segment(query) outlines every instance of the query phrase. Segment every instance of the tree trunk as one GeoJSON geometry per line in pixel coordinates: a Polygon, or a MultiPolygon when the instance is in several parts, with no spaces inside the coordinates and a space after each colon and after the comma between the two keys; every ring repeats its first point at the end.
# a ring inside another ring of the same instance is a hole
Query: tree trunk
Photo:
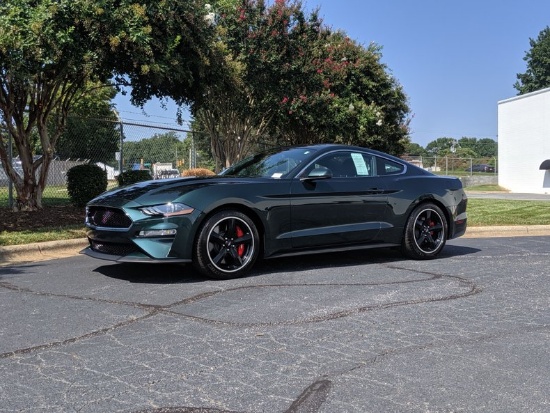
{"type": "Polygon", "coordinates": [[[42,208],[42,204],[41,200],[42,196],[42,192],[37,185],[32,185],[27,184],[22,186],[21,190],[17,191],[17,197],[14,204],[13,209],[15,212],[24,211],[36,211],[42,208]]]}

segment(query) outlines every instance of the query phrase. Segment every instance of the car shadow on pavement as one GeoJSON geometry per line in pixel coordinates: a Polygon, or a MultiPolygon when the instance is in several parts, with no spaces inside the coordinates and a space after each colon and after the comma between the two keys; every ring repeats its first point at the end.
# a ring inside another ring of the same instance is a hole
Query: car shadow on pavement
{"type": "MultiPolygon", "coordinates": [[[[262,260],[257,262],[247,278],[276,273],[289,273],[312,270],[322,268],[331,268],[340,271],[347,267],[362,265],[400,262],[409,260],[402,255],[398,249],[383,249],[361,250],[306,255],[300,256],[299,260],[294,257],[285,257],[262,260]]],[[[152,284],[172,284],[195,283],[215,280],[209,279],[203,276],[191,265],[173,264],[115,263],[97,267],[93,271],[108,277],[133,283],[152,284]]],[[[480,251],[479,249],[461,246],[447,245],[434,262],[454,257],[472,254],[480,251]]]]}
{"type": "MultiPolygon", "coordinates": [[[[411,261],[410,259],[403,256],[398,248],[383,248],[379,249],[371,249],[339,252],[305,255],[298,257],[284,257],[259,261],[252,275],[261,275],[266,273],[279,272],[290,272],[323,268],[343,269],[347,267],[362,265],[392,263],[396,262],[411,261]]],[[[479,249],[461,246],[447,245],[436,259],[432,260],[434,262],[457,256],[462,256],[476,253],[480,251],[479,249]]]]}
{"type": "Polygon", "coordinates": [[[103,265],[94,269],[93,271],[108,277],[130,282],[134,283],[155,284],[169,284],[194,283],[206,281],[206,278],[200,275],[191,265],[171,264],[124,263],[116,263],[108,265],[103,265]]]}

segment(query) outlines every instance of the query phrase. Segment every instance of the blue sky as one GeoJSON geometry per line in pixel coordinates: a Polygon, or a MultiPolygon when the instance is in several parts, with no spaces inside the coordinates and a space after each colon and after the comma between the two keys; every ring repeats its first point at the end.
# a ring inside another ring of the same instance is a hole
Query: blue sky
{"type": "MultiPolygon", "coordinates": [[[[525,54],[530,48],[529,38],[537,38],[540,31],[550,24],[550,0],[463,0],[459,1],[431,0],[304,0],[303,4],[308,9],[320,8],[320,14],[325,24],[335,30],[343,30],[353,39],[366,46],[372,42],[382,46],[382,61],[402,86],[408,97],[413,118],[411,122],[411,141],[423,146],[440,137],[468,137],[497,139],[497,102],[515,96],[517,92],[513,87],[517,74],[526,71],[525,54]]],[[[174,124],[175,108],[170,105],[163,111],[155,100],[147,104],[143,111],[130,105],[127,98],[117,97],[115,101],[122,120],[174,124]]]]}

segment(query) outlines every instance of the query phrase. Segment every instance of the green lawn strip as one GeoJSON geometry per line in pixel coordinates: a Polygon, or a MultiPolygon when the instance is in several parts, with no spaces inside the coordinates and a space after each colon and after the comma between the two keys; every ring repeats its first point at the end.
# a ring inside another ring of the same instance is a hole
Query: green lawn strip
{"type": "MultiPolygon", "coordinates": [[[[44,192],[42,196],[42,204],[44,207],[48,206],[67,205],[71,203],[67,192],[66,187],[47,187],[44,192]]],[[[8,189],[4,187],[0,189],[0,207],[9,207],[8,194],[8,189]]],[[[15,190],[13,190],[13,198],[15,201],[16,195],[15,190]]]]}
{"type": "Polygon", "coordinates": [[[502,200],[504,199],[485,199],[469,198],[467,212],[468,216],[468,225],[473,227],[480,226],[506,226],[529,225],[550,225],[550,202],[546,201],[502,200]]]}
{"type": "Polygon", "coordinates": [[[505,193],[509,191],[507,191],[498,185],[484,184],[486,185],[480,185],[470,186],[465,188],[466,191],[479,192],[501,192],[505,193]]]}
{"type": "Polygon", "coordinates": [[[75,225],[62,227],[64,226],[45,228],[34,231],[4,231],[0,232],[0,246],[5,246],[26,244],[38,242],[52,241],[72,239],[85,238],[86,234],[85,228],[80,225],[74,226],[75,225]]]}

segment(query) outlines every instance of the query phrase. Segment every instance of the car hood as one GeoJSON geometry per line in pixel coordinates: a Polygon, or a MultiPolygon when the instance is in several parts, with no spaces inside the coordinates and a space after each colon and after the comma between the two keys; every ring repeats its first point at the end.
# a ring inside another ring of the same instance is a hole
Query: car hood
{"type": "Polygon", "coordinates": [[[227,177],[214,176],[216,177],[195,178],[197,177],[154,180],[146,181],[114,189],[106,192],[91,200],[87,205],[117,207],[137,207],[155,205],[173,201],[190,192],[206,186],[225,184],[235,184],[244,183],[246,179],[238,179],[227,177]]]}

